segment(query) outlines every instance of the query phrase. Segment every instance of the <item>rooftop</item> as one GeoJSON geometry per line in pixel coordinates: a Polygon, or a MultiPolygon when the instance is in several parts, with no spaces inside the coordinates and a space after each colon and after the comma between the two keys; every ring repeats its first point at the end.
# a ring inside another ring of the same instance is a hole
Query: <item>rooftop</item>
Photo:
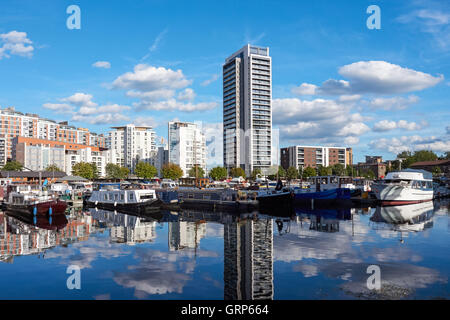
{"type": "Polygon", "coordinates": [[[446,165],[450,165],[450,160],[437,160],[433,161],[428,161],[416,162],[410,165],[411,167],[418,166],[427,166],[446,165]]]}

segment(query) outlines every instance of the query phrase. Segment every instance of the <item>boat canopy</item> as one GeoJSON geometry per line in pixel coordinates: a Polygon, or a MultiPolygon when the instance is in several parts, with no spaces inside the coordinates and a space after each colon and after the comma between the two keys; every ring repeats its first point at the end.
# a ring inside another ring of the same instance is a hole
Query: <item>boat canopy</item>
{"type": "Polygon", "coordinates": [[[390,172],[386,175],[385,180],[432,180],[432,173],[429,172],[424,170],[416,169],[407,169],[397,172],[390,172]]]}

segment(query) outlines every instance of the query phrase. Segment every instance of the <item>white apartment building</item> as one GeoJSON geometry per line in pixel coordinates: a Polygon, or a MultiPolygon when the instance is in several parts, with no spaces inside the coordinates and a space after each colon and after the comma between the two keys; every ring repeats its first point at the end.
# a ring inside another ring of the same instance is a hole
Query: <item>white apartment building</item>
{"type": "Polygon", "coordinates": [[[272,165],[272,113],[271,109],[272,93],[272,76],[271,67],[272,63],[268,47],[258,47],[248,44],[226,59],[223,68],[223,126],[224,166],[228,169],[235,167],[242,167],[248,176],[254,168],[267,169],[272,165]]]}
{"type": "Polygon", "coordinates": [[[133,171],[137,163],[141,161],[154,165],[154,161],[157,150],[156,149],[156,135],[151,126],[136,126],[132,124],[125,125],[127,126],[113,127],[111,128],[115,130],[109,132],[108,143],[110,150],[108,162],[127,167],[132,171],[133,171]]]}
{"type": "Polygon", "coordinates": [[[183,171],[185,177],[189,177],[188,173],[190,169],[197,165],[203,169],[206,174],[206,139],[204,134],[201,129],[200,125],[193,123],[171,121],[168,125],[168,152],[169,162],[179,165],[183,171]]]}
{"type": "Polygon", "coordinates": [[[97,167],[98,176],[102,177],[106,176],[107,151],[95,151],[90,148],[85,148],[78,150],[67,150],[65,157],[65,171],[68,175],[72,175],[72,168],[75,164],[80,162],[95,163],[97,167]]]}
{"type": "Polygon", "coordinates": [[[20,143],[15,146],[14,155],[14,159],[22,164],[26,169],[34,171],[40,171],[45,170],[48,166],[52,165],[56,165],[60,170],[65,171],[65,146],[51,146],[43,144],[33,145],[28,145],[24,143],[20,143]]]}

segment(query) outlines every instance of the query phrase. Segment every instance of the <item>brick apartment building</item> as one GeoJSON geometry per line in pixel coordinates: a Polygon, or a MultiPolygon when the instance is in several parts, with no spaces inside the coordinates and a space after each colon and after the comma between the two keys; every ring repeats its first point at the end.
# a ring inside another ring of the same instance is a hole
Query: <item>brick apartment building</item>
{"type": "Polygon", "coordinates": [[[285,170],[291,166],[297,168],[303,167],[304,168],[309,167],[316,168],[319,166],[332,166],[336,164],[341,164],[345,166],[353,164],[353,157],[352,148],[344,147],[333,147],[311,146],[290,146],[292,147],[281,148],[281,165],[285,170]]]}

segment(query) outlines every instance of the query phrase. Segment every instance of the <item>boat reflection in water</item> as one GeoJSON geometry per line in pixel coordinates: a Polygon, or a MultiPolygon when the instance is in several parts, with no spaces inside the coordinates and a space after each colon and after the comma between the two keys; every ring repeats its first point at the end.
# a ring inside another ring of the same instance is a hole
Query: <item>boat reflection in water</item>
{"type": "Polygon", "coordinates": [[[70,215],[68,220],[65,215],[56,215],[52,217],[34,217],[32,218],[28,215],[15,212],[0,212],[0,261],[12,263],[15,256],[41,254],[45,255],[45,250],[58,246],[65,246],[70,243],[88,240],[87,239],[93,228],[91,217],[79,213],[70,215]]]}
{"type": "Polygon", "coordinates": [[[434,209],[433,202],[425,202],[416,204],[397,206],[381,206],[377,207],[370,220],[378,224],[373,226],[378,229],[383,227],[383,222],[387,228],[396,231],[415,232],[422,231],[433,226],[433,215],[434,209]]]}
{"type": "Polygon", "coordinates": [[[295,211],[296,215],[301,219],[306,219],[310,221],[310,225],[309,229],[324,232],[339,232],[339,220],[352,220],[352,214],[350,208],[331,209],[319,209],[313,210],[306,208],[296,208],[295,211]]]}

